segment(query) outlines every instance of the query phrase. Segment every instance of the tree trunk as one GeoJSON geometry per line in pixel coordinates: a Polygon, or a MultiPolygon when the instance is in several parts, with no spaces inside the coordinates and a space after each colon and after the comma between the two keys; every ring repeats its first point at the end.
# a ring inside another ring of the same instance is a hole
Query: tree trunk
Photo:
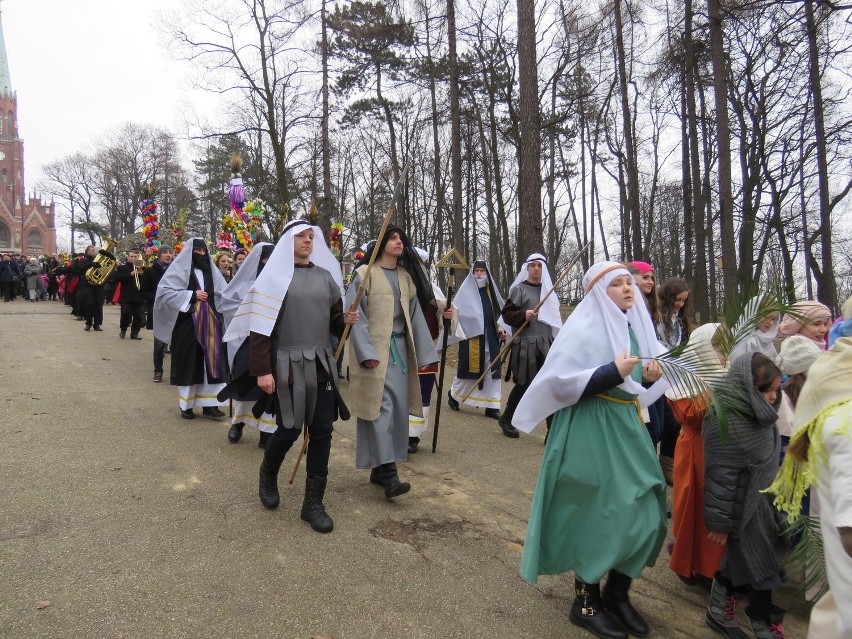
{"type": "Polygon", "coordinates": [[[518,24],[519,127],[520,138],[519,151],[519,188],[518,259],[519,263],[532,253],[543,251],[543,226],[541,204],[540,145],[540,111],[538,95],[535,8],[535,0],[517,0],[518,24]]]}
{"type": "MultiPolygon", "coordinates": [[[[819,237],[821,257],[821,275],[817,280],[817,298],[835,313],[837,306],[831,239],[831,204],[829,198],[829,181],[827,163],[826,136],[822,98],[816,23],[813,8],[813,0],[805,0],[806,33],[808,42],[809,58],[809,80],[813,98],[816,153],[818,176],[820,225],[815,234],[819,237]]],[[[805,247],[810,253],[812,245],[805,247]]]]}
{"type": "Polygon", "coordinates": [[[725,304],[734,302],[738,296],[736,241],[734,222],[729,114],[727,103],[728,92],[727,69],[724,46],[723,19],[719,0],[708,0],[707,5],[710,33],[710,52],[714,84],[718,156],[719,201],[723,289],[725,304]]]}
{"type": "Polygon", "coordinates": [[[462,203],[461,130],[460,119],[459,88],[459,74],[457,52],[456,27],[454,0],[447,0],[447,17],[449,69],[450,79],[450,108],[451,130],[451,177],[453,192],[452,209],[452,244],[456,247],[462,247],[464,234],[462,203]]]}
{"type": "Polygon", "coordinates": [[[634,131],[629,105],[623,27],[621,7],[621,0],[615,0],[614,9],[617,68],[619,79],[619,87],[625,148],[624,168],[627,178],[625,203],[625,214],[628,220],[631,238],[626,244],[629,250],[628,259],[641,259],[642,255],[642,241],[638,170],[634,131]]]}
{"type": "Polygon", "coordinates": [[[321,148],[322,158],[323,192],[323,199],[319,208],[320,216],[320,226],[327,237],[330,231],[331,219],[334,213],[331,177],[331,152],[329,128],[329,79],[328,62],[329,48],[326,17],[326,0],[321,0],[321,37],[322,93],[321,148]]]}

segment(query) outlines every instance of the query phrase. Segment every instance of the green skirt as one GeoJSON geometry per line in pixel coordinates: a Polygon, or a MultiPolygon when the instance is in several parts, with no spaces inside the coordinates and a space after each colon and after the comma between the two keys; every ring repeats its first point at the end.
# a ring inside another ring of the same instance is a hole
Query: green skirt
{"type": "Polygon", "coordinates": [[[611,398],[591,397],[558,411],[552,423],[532,504],[520,570],[521,577],[535,584],[539,575],[574,571],[578,578],[588,583],[597,583],[611,568],[637,579],[645,566],[653,566],[667,534],[664,479],[649,434],[638,413],[634,396],[615,388],[604,393],[611,398]]]}

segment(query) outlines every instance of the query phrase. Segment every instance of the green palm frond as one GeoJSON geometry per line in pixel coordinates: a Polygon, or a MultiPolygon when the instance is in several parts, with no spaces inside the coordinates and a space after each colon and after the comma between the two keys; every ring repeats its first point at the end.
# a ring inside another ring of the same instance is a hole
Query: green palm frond
{"type": "MultiPolygon", "coordinates": [[[[694,398],[704,398],[708,405],[708,414],[718,419],[723,439],[728,437],[728,413],[748,414],[751,409],[740,389],[736,389],[726,382],[726,371],[714,363],[707,364],[699,356],[698,352],[688,344],[679,346],[656,358],[674,389],[694,398]]],[[[790,315],[801,320],[805,317],[794,310],[792,305],[783,302],[782,291],[771,290],[764,292],[751,291],[743,293],[735,302],[728,305],[712,343],[728,366],[732,351],[771,315],[790,315]]]]}
{"type": "Polygon", "coordinates": [[[691,397],[696,401],[703,401],[708,409],[708,414],[716,414],[722,434],[725,439],[728,433],[728,424],[727,415],[730,410],[745,409],[739,405],[740,400],[726,391],[725,378],[725,370],[719,367],[708,367],[700,358],[695,349],[680,346],[656,358],[665,376],[675,391],[691,397]]]}
{"type": "Polygon", "coordinates": [[[814,588],[819,588],[818,598],[827,590],[827,581],[823,540],[821,534],[819,520],[806,516],[800,516],[787,529],[786,534],[790,540],[799,539],[793,547],[790,557],[790,569],[798,574],[801,581],[797,589],[803,593],[814,588]]]}
{"type": "Polygon", "coordinates": [[[792,304],[785,303],[782,289],[772,288],[766,291],[760,291],[753,288],[746,290],[725,308],[721,321],[722,325],[717,335],[717,345],[720,352],[727,361],[734,349],[766,320],[770,317],[789,315],[801,321],[806,321],[805,316],[795,310],[792,304]]]}

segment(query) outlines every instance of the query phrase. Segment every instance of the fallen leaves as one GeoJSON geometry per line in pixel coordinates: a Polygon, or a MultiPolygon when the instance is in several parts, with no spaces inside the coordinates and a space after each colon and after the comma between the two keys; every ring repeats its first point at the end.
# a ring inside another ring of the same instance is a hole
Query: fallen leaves
{"type": "Polygon", "coordinates": [[[51,604],[52,603],[48,600],[42,599],[36,601],[34,607],[38,610],[42,610],[48,608],[51,604]]]}

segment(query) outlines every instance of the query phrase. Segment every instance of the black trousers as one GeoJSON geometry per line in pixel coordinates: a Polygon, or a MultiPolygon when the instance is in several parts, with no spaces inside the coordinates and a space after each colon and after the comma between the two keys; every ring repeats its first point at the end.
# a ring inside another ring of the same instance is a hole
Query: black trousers
{"type": "MultiPolygon", "coordinates": [[[[329,383],[320,381],[312,423],[307,427],[310,438],[307,451],[306,470],[308,476],[317,477],[328,477],[328,465],[333,429],[333,422],[337,412],[336,400],[334,392],[329,383]]],[[[273,468],[279,468],[286,454],[301,435],[301,428],[285,428],[279,425],[277,429],[271,436],[266,445],[264,456],[264,461],[273,468]]],[[[292,396],[292,385],[289,390],[292,396]]]]}
{"type": "Polygon", "coordinates": [[[11,301],[13,298],[14,283],[11,281],[6,282],[0,282],[0,291],[1,289],[4,301],[11,301]]]}
{"type": "Polygon", "coordinates": [[[125,330],[130,326],[132,335],[138,335],[144,322],[145,306],[146,302],[121,302],[120,330],[125,330]]]}
{"type": "MultiPolygon", "coordinates": [[[[535,375],[527,381],[527,384],[522,385],[516,383],[509,395],[507,399],[505,408],[502,414],[503,418],[510,424],[516,409],[523,396],[535,377],[539,373],[537,371],[535,375]]],[[[544,360],[544,356],[537,355],[538,370],[543,366],[544,360]]],[[[551,415],[546,418],[547,427],[549,431],[552,422],[553,416],[551,415]]]]}
{"type": "Polygon", "coordinates": [[[101,325],[103,321],[103,306],[105,298],[105,290],[103,285],[101,286],[86,286],[81,289],[78,287],[77,295],[78,299],[79,311],[86,321],[87,324],[101,325]]]}

